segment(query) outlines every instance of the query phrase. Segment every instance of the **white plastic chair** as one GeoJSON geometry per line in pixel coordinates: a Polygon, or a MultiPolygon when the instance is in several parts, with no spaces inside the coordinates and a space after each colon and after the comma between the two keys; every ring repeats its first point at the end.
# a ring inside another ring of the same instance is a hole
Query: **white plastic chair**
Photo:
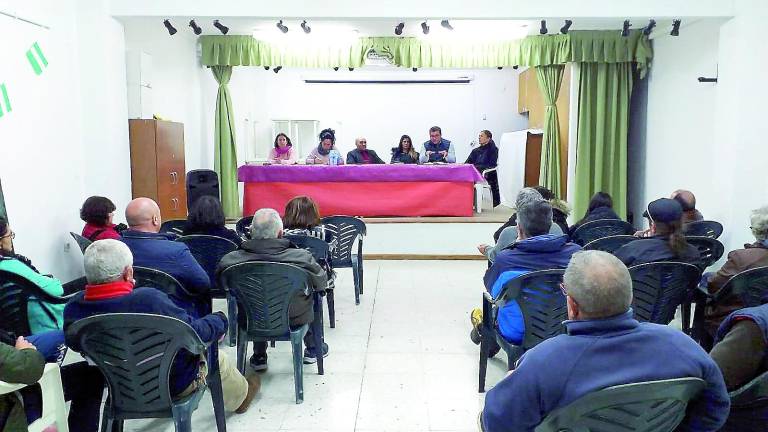
{"type": "MultiPolygon", "coordinates": [[[[38,382],[41,387],[43,408],[41,417],[28,426],[29,432],[42,432],[52,425],[56,426],[58,432],[69,432],[67,420],[67,411],[64,397],[63,388],[59,366],[54,363],[47,363],[42,376],[38,382]]],[[[13,384],[0,381],[0,395],[14,392],[24,388],[26,384],[13,384]]]]}
{"type": "Polygon", "coordinates": [[[490,193],[491,187],[487,182],[486,175],[492,172],[496,172],[498,167],[488,169],[484,170],[481,174],[485,181],[481,183],[475,183],[475,208],[477,213],[482,213],[482,206],[484,191],[486,188],[490,193]]]}

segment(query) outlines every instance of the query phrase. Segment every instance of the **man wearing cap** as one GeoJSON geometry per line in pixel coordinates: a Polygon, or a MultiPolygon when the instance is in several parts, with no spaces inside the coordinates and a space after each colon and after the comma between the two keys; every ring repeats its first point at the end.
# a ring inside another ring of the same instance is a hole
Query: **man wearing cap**
{"type": "Polygon", "coordinates": [[[684,262],[698,265],[700,261],[700,255],[697,249],[686,242],[682,229],[683,208],[675,199],[662,198],[651,202],[648,206],[645,215],[650,221],[649,237],[631,242],[614,251],[614,255],[628,266],[653,262],[668,261],[684,262]]]}

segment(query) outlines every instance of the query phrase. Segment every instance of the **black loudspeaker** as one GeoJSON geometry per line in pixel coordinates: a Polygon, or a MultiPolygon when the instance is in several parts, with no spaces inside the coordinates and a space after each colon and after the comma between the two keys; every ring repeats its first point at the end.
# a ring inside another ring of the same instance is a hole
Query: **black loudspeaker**
{"type": "Polygon", "coordinates": [[[193,170],[187,173],[186,177],[187,181],[187,201],[188,209],[191,209],[194,202],[199,198],[203,196],[211,196],[220,199],[219,184],[217,173],[212,170],[201,169],[199,170],[193,170]]]}

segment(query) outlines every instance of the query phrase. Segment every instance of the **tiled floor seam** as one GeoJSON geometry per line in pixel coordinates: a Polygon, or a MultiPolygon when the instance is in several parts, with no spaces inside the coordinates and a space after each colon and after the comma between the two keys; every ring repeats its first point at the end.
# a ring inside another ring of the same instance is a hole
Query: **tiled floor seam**
{"type": "MultiPolygon", "coordinates": [[[[377,274],[375,280],[375,289],[371,311],[371,319],[369,323],[368,335],[366,343],[366,347],[363,355],[367,357],[373,324],[373,317],[375,312],[376,298],[378,292],[380,275],[382,266],[377,266],[377,274]]],[[[360,390],[358,394],[358,398],[355,415],[355,422],[353,431],[357,431],[357,424],[359,416],[360,405],[363,391],[363,384],[365,380],[365,373],[367,366],[367,361],[363,360],[362,378],[360,381],[360,390]]]]}

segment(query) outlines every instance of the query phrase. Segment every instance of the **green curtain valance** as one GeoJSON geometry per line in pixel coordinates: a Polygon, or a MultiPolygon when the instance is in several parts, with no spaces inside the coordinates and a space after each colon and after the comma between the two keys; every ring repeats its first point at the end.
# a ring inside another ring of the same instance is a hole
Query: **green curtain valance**
{"type": "Polygon", "coordinates": [[[629,37],[622,37],[617,30],[605,31],[572,31],[565,35],[529,36],[521,40],[486,42],[427,41],[416,38],[386,37],[365,37],[351,42],[340,42],[336,44],[301,44],[282,45],[257,40],[250,36],[209,35],[200,37],[202,48],[202,63],[207,66],[275,66],[313,68],[344,67],[360,67],[364,62],[366,54],[370,49],[391,55],[394,65],[410,68],[430,67],[435,68],[488,68],[502,66],[544,66],[571,62],[608,63],[637,62],[642,77],[646,71],[653,55],[648,38],[638,30],[632,31],[629,37]]]}

